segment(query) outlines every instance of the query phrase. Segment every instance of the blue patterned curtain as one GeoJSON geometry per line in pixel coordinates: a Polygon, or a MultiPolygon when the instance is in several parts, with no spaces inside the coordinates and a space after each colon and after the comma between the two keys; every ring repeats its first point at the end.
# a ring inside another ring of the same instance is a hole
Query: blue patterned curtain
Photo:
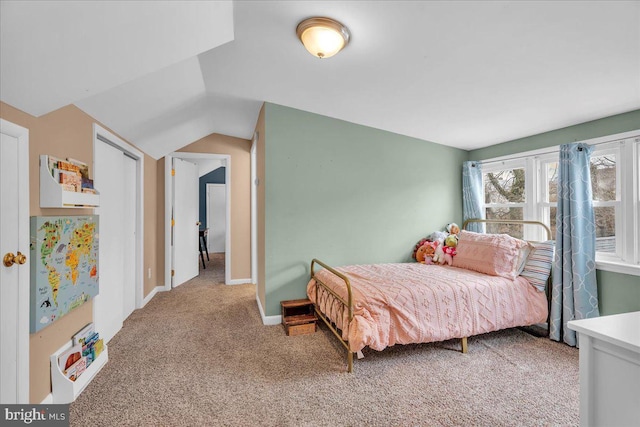
{"type": "MultiPolygon", "coordinates": [[[[462,177],[463,191],[463,222],[469,219],[480,218],[484,218],[483,203],[482,173],[481,164],[477,162],[468,161],[463,163],[463,173],[462,177]]],[[[484,224],[470,223],[467,230],[477,232],[484,232],[484,224]]]]}
{"type": "Polygon", "coordinates": [[[550,329],[550,338],[557,341],[562,340],[573,347],[578,345],[576,332],[567,328],[568,321],[595,317],[599,317],[596,277],[595,254],[595,225],[590,174],[590,158],[592,147],[585,144],[573,143],[560,146],[559,172],[557,187],[556,246],[551,294],[550,329]]]}

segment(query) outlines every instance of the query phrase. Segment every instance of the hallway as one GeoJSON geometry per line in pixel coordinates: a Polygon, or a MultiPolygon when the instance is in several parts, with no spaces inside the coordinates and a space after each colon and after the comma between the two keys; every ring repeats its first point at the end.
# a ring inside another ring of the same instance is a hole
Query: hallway
{"type": "Polygon", "coordinates": [[[206,269],[202,269],[202,264],[199,260],[199,276],[192,280],[202,280],[211,284],[224,284],[225,268],[225,253],[209,253],[209,260],[207,260],[205,253],[205,263],[206,269]]]}

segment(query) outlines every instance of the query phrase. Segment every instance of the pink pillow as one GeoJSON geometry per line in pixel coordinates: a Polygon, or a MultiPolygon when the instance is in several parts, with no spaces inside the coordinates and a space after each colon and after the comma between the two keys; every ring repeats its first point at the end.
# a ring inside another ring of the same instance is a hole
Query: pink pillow
{"type": "Polygon", "coordinates": [[[524,256],[529,248],[529,244],[522,240],[514,238],[505,234],[482,234],[462,230],[460,233],[457,248],[457,254],[453,259],[453,266],[475,271],[494,276],[499,276],[511,279],[515,279],[519,273],[518,269],[524,256]]]}

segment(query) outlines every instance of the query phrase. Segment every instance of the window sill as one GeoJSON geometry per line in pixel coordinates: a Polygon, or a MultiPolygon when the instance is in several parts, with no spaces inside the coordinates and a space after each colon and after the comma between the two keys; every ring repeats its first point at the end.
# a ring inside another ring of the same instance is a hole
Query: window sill
{"type": "Polygon", "coordinates": [[[626,263],[619,261],[604,260],[600,259],[596,259],[596,269],[604,271],[612,272],[636,276],[640,276],[640,265],[637,265],[626,263]]]}

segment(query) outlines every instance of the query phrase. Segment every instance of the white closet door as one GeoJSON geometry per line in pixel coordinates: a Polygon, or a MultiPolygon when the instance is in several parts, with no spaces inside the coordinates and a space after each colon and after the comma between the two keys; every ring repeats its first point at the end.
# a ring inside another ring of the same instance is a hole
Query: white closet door
{"type": "Polygon", "coordinates": [[[124,180],[122,194],[122,198],[124,219],[122,224],[123,232],[123,240],[122,247],[124,259],[123,278],[124,289],[123,310],[123,319],[125,319],[135,310],[136,304],[135,298],[136,272],[136,265],[134,261],[136,257],[136,189],[135,185],[136,181],[136,161],[132,158],[123,154],[124,180]]]}
{"type": "Polygon", "coordinates": [[[123,190],[125,183],[124,155],[121,151],[99,140],[95,145],[95,172],[95,186],[100,192],[100,207],[97,211],[99,216],[99,293],[94,300],[94,323],[96,329],[107,343],[121,328],[124,318],[123,303],[124,264],[125,220],[123,206],[123,190]]]}
{"type": "Polygon", "coordinates": [[[173,287],[179,286],[199,274],[199,199],[199,177],[197,165],[180,159],[174,158],[174,212],[175,223],[174,227],[173,268],[175,272],[173,279],[173,287]]]}

